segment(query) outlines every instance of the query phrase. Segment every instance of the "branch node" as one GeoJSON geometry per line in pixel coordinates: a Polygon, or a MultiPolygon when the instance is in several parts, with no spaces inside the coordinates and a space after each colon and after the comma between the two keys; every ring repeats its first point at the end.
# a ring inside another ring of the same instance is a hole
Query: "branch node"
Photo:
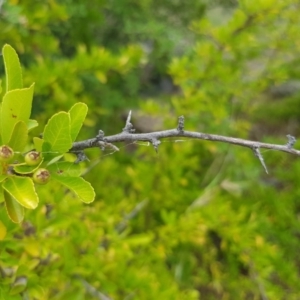
{"type": "Polygon", "coordinates": [[[285,136],[288,138],[288,144],[287,142],[286,146],[288,149],[292,149],[294,146],[296,142],[296,138],[293,136],[289,134],[285,136]]]}
{"type": "Polygon", "coordinates": [[[161,143],[161,141],[157,139],[152,139],[152,141],[151,142],[156,152],[157,154],[158,152],[158,147],[161,143]]]}
{"type": "Polygon", "coordinates": [[[106,142],[102,141],[98,141],[97,143],[101,150],[104,151],[106,146],[106,142]]]}
{"type": "Polygon", "coordinates": [[[107,147],[108,147],[114,150],[115,151],[119,151],[119,148],[116,146],[114,144],[103,141],[98,141],[97,144],[103,152],[107,147]]]}
{"type": "Polygon", "coordinates": [[[84,161],[89,161],[88,157],[86,155],[83,151],[78,151],[80,152],[75,152],[75,154],[77,157],[74,163],[77,164],[84,161]]]}
{"type": "Polygon", "coordinates": [[[109,147],[115,151],[119,151],[119,148],[118,147],[111,143],[106,143],[109,147]]]}
{"type": "Polygon", "coordinates": [[[122,132],[127,133],[134,133],[135,131],[135,130],[131,122],[130,123],[131,117],[131,112],[130,110],[126,121],[125,127],[122,130],[122,132]]]}
{"type": "Polygon", "coordinates": [[[261,153],[260,151],[260,147],[258,146],[253,146],[253,148],[252,148],[256,157],[258,157],[258,158],[264,169],[267,174],[268,174],[268,171],[265,163],[261,153]]]}
{"type": "Polygon", "coordinates": [[[177,129],[179,132],[183,132],[184,130],[184,116],[180,116],[178,119],[178,124],[177,129]]]}

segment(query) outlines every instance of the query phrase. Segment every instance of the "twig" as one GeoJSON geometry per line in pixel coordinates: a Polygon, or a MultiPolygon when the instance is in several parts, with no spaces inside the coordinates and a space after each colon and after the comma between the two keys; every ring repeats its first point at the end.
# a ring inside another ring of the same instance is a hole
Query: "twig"
{"type": "Polygon", "coordinates": [[[265,143],[254,141],[212,134],[188,131],[183,130],[183,117],[180,117],[178,128],[167,130],[145,133],[132,133],[133,127],[130,122],[131,112],[127,119],[125,127],[121,133],[109,136],[104,136],[104,134],[91,139],[75,142],[69,152],[77,153],[88,148],[103,148],[110,147],[117,151],[118,149],[113,143],[124,142],[149,141],[156,149],[159,144],[159,140],[162,139],[174,137],[183,137],[191,139],[207,140],[210,141],[227,143],[252,149],[259,148],[269,149],[284,152],[295,155],[300,156],[300,150],[296,150],[292,147],[295,142],[295,138],[289,138],[289,144],[284,145],[265,143]]]}
{"type": "Polygon", "coordinates": [[[87,292],[88,293],[92,296],[100,300],[112,300],[112,299],[101,292],[99,291],[94,287],[90,284],[84,279],[78,276],[76,276],[81,282],[85,288],[87,292]]]}
{"type": "Polygon", "coordinates": [[[124,216],[123,220],[116,226],[116,231],[119,233],[123,232],[126,228],[130,220],[137,216],[144,208],[148,203],[149,201],[146,199],[140,202],[135,206],[131,212],[124,216]]]}

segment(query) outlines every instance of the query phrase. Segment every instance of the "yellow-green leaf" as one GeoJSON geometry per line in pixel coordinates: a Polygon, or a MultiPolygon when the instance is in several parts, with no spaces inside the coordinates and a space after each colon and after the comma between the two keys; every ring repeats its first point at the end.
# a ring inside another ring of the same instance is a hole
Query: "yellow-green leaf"
{"type": "Polygon", "coordinates": [[[14,151],[23,151],[27,143],[28,135],[28,129],[26,125],[23,121],[19,121],[19,122],[15,124],[10,141],[9,140],[8,144],[14,151]]]}
{"type": "Polygon", "coordinates": [[[83,103],[79,102],[72,106],[72,107],[69,112],[71,120],[71,124],[70,122],[71,128],[71,137],[73,142],[74,142],[79,132],[86,117],[88,109],[87,105],[83,103]]]}
{"type": "Polygon", "coordinates": [[[36,137],[33,138],[33,142],[34,144],[35,150],[40,152],[42,151],[42,147],[44,140],[40,138],[36,137]]]}
{"type": "Polygon", "coordinates": [[[5,237],[7,232],[6,226],[0,221],[0,242],[2,239],[3,241],[5,237]]]}
{"type": "Polygon", "coordinates": [[[27,121],[27,125],[28,131],[29,131],[35,128],[39,125],[37,121],[32,119],[30,119],[27,121]]]}
{"type": "Polygon", "coordinates": [[[62,153],[66,152],[71,148],[72,144],[71,136],[70,131],[70,117],[69,113],[64,112],[60,112],[52,116],[45,127],[43,136],[44,142],[42,147],[42,151],[45,152],[62,153]]]}
{"type": "Polygon", "coordinates": [[[11,195],[4,191],[5,204],[7,212],[9,217],[13,222],[18,223],[22,222],[24,218],[24,209],[11,195]]]}
{"type": "Polygon", "coordinates": [[[51,173],[52,177],[63,185],[67,187],[69,189],[82,201],[86,203],[90,203],[93,202],[95,197],[95,193],[93,188],[90,183],[84,180],[83,178],[79,177],[72,177],[60,176],[60,175],[56,173],[51,173]]]}
{"type": "Polygon", "coordinates": [[[2,52],[4,60],[4,61],[6,76],[6,90],[7,92],[11,90],[17,89],[21,89],[23,87],[22,76],[22,72],[18,56],[16,52],[10,45],[7,44],[3,46],[2,52]]]}
{"type": "Polygon", "coordinates": [[[7,144],[11,138],[13,129],[15,125],[18,121],[23,121],[26,125],[30,116],[31,111],[33,94],[34,88],[34,84],[29,88],[19,89],[10,91],[4,95],[1,110],[1,132],[2,140],[3,144],[7,144]]]}
{"type": "Polygon", "coordinates": [[[14,171],[19,174],[30,174],[32,173],[39,168],[43,161],[43,159],[38,165],[34,166],[30,166],[26,164],[21,164],[14,167],[14,171]]]}
{"type": "Polygon", "coordinates": [[[39,200],[34,187],[33,181],[28,177],[14,176],[6,179],[6,180],[3,184],[3,188],[20,204],[26,208],[30,209],[34,209],[37,207],[38,203],[39,200]]]}

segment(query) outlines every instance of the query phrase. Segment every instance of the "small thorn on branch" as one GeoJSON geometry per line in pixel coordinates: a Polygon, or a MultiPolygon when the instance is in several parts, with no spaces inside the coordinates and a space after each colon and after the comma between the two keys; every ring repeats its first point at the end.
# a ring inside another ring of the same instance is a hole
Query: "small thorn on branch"
{"type": "Polygon", "coordinates": [[[156,152],[157,154],[158,152],[158,147],[161,143],[161,141],[156,139],[153,139],[151,142],[156,152]]]}
{"type": "Polygon", "coordinates": [[[135,130],[131,122],[130,123],[131,119],[131,112],[130,110],[126,121],[126,122],[125,126],[122,131],[125,132],[130,133],[134,133],[135,131],[135,130]]]}
{"type": "Polygon", "coordinates": [[[104,133],[102,130],[99,130],[97,136],[95,137],[99,140],[103,140],[105,134],[104,133]]]}
{"type": "Polygon", "coordinates": [[[184,116],[180,116],[178,119],[178,124],[177,129],[179,132],[183,132],[184,130],[184,116]]]}
{"type": "Polygon", "coordinates": [[[77,164],[84,161],[89,161],[88,157],[86,155],[83,151],[78,151],[80,152],[75,152],[75,154],[77,157],[74,163],[77,164]]]}
{"type": "Polygon", "coordinates": [[[289,134],[285,136],[288,138],[288,143],[286,145],[288,149],[293,149],[294,146],[296,142],[296,138],[293,136],[289,134]]]}
{"type": "Polygon", "coordinates": [[[254,146],[253,149],[255,156],[258,157],[258,160],[259,158],[260,162],[262,165],[266,173],[268,174],[268,171],[265,163],[260,151],[259,146],[254,146]]]}

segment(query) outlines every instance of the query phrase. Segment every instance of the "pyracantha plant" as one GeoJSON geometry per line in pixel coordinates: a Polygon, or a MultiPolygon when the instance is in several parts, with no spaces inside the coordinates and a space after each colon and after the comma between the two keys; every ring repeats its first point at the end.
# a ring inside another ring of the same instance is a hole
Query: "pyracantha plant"
{"type": "Polygon", "coordinates": [[[12,221],[18,223],[24,219],[24,209],[34,209],[38,206],[39,198],[35,185],[40,184],[45,185],[52,181],[56,181],[71,190],[79,199],[86,203],[94,201],[95,194],[91,185],[81,177],[81,170],[75,159],[70,161],[66,154],[69,152],[81,128],[87,113],[88,107],[83,103],[77,103],[67,112],[62,111],[53,115],[48,121],[41,136],[29,139],[29,131],[38,126],[37,120],[30,119],[34,89],[34,84],[27,88],[23,87],[22,73],[18,55],[10,45],[5,45],[2,50],[4,60],[6,80],[6,89],[2,101],[0,111],[0,203],[4,202],[8,215],[12,221]]]}

